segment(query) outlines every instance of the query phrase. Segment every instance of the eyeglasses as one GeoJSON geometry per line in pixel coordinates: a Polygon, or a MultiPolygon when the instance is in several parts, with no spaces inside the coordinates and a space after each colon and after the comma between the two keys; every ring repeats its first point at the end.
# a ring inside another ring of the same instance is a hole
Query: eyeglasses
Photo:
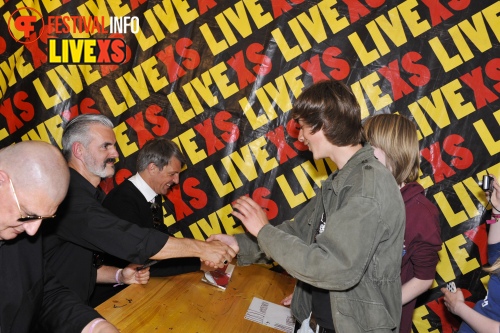
{"type": "Polygon", "coordinates": [[[9,179],[10,183],[10,186],[12,191],[20,214],[20,218],[17,219],[17,221],[22,222],[26,222],[28,221],[46,219],[53,218],[57,215],[46,216],[30,215],[23,215],[21,211],[20,206],[14,187],[11,179],[9,179]]]}

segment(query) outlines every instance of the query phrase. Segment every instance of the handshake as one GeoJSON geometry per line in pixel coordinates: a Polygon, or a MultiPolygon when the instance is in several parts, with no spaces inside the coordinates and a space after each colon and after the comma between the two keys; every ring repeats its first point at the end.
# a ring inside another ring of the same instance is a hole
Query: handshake
{"type": "MultiPolygon", "coordinates": [[[[231,214],[240,220],[250,234],[256,236],[263,227],[269,223],[266,214],[260,205],[248,197],[242,196],[233,202],[233,210],[231,214]]],[[[213,246],[214,253],[215,257],[209,257],[210,253],[206,252],[204,256],[200,256],[200,259],[208,266],[216,268],[220,268],[222,267],[233,259],[239,251],[239,246],[234,236],[223,234],[216,234],[209,237],[205,243],[213,246]],[[220,253],[217,251],[225,249],[225,253],[220,253]]]]}
{"type": "Polygon", "coordinates": [[[230,263],[239,251],[239,247],[237,241],[233,236],[222,234],[216,234],[218,235],[213,235],[208,238],[205,243],[205,247],[202,251],[200,256],[200,260],[207,266],[213,268],[221,268],[230,263]]]}

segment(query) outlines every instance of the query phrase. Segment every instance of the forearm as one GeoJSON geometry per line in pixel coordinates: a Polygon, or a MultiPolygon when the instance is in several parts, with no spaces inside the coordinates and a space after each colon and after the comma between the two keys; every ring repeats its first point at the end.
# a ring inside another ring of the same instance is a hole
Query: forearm
{"type": "Polygon", "coordinates": [[[153,259],[160,260],[172,258],[191,257],[196,257],[200,258],[203,254],[204,250],[204,242],[203,242],[188,238],[180,239],[170,236],[168,240],[160,251],[150,258],[153,259]]]}
{"type": "Polygon", "coordinates": [[[433,279],[427,280],[422,280],[417,278],[413,278],[403,284],[402,289],[402,304],[404,305],[410,302],[417,297],[429,289],[432,284],[433,279]]]}
{"type": "Polygon", "coordinates": [[[484,316],[468,306],[464,303],[461,303],[456,306],[455,313],[459,316],[477,333],[484,333],[499,332],[500,327],[500,323],[489,318],[484,316]]]}
{"type": "Polygon", "coordinates": [[[116,267],[110,266],[101,266],[97,271],[97,278],[96,282],[99,283],[122,283],[123,279],[123,275],[121,273],[122,271],[119,272],[120,269],[116,267]]]}

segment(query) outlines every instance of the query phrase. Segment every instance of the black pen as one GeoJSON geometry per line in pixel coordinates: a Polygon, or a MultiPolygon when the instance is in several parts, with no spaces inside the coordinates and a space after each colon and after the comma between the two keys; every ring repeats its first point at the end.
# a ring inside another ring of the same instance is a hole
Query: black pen
{"type": "Polygon", "coordinates": [[[152,260],[143,265],[136,268],[136,271],[140,271],[157,263],[159,261],[155,260],[152,260]]]}

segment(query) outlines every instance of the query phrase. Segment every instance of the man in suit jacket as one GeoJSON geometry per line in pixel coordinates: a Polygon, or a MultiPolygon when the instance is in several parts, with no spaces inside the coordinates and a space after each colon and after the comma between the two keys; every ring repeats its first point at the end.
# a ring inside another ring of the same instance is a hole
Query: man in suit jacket
{"type": "MultiPolygon", "coordinates": [[[[156,138],[146,143],[139,152],[136,165],[137,173],[110,191],[103,202],[103,206],[119,217],[142,227],[154,228],[172,236],[163,222],[162,195],[166,195],[170,191],[171,187],[179,183],[179,175],[186,160],[177,145],[173,142],[165,138],[156,138]]],[[[168,276],[201,270],[207,271],[211,268],[201,263],[198,258],[173,258],[162,261],[151,267],[151,276],[168,276]]],[[[126,286],[114,288],[109,285],[97,285],[91,299],[91,305],[96,306],[115,294],[126,286]]],[[[127,261],[109,255],[103,254],[103,262],[107,265],[122,267],[128,265],[127,261]]]]}
{"type": "Polygon", "coordinates": [[[5,333],[32,333],[39,330],[48,332],[117,333],[117,329],[102,318],[91,308],[83,304],[73,292],[66,288],[46,269],[43,257],[41,234],[36,234],[43,219],[52,218],[67,191],[69,182],[69,170],[63,157],[57,148],[42,142],[21,142],[0,150],[0,332],[5,333]]]}

